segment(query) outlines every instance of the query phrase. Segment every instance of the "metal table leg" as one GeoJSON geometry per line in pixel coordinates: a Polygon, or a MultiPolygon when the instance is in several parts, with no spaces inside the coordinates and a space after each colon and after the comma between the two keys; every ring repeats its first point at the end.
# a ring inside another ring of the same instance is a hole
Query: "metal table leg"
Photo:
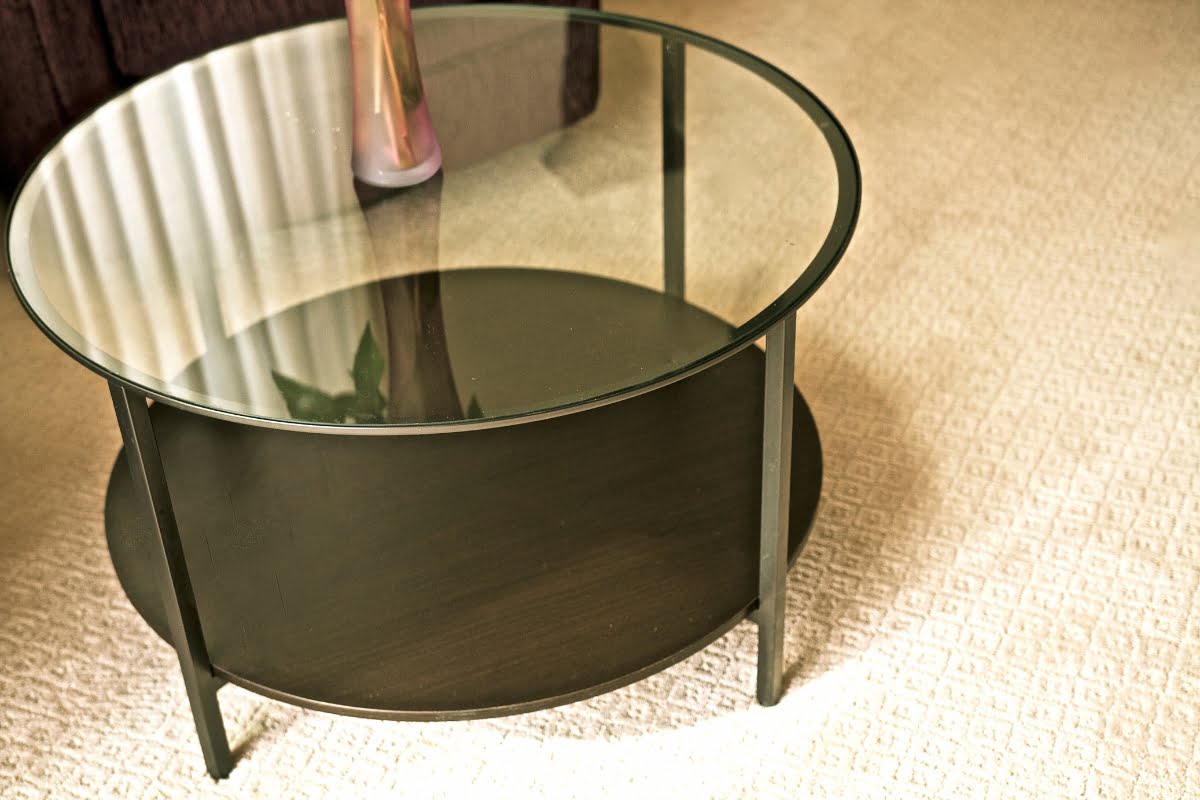
{"type": "Polygon", "coordinates": [[[217,691],[222,682],[214,676],[205,643],[163,468],[145,398],[111,381],[110,389],[136,491],[145,507],[158,542],[161,556],[160,595],[173,642],[177,653],[207,768],[213,778],[227,777],[232,767],[232,758],[218,704],[217,691]]]}
{"type": "Polygon", "coordinates": [[[782,695],[784,619],[785,615],[788,531],[791,474],[796,316],[794,311],[767,333],[762,478],[762,499],[759,580],[759,607],[755,615],[758,626],[758,670],[757,695],[759,703],[765,706],[775,705],[782,695]]]}
{"type": "Polygon", "coordinates": [[[683,298],[685,280],[685,42],[662,38],[662,116],[663,138],[664,288],[666,295],[683,298]]]}

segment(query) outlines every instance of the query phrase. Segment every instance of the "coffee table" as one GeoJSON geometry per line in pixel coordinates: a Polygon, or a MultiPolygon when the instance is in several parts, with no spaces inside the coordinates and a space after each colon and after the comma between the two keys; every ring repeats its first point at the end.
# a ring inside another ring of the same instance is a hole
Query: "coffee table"
{"type": "Polygon", "coordinates": [[[822,459],[813,418],[793,384],[796,312],[826,278],[848,244],[859,209],[859,172],[847,135],[822,104],[792,78],[742,50],[675,27],[612,14],[551,8],[466,6],[418,11],[415,28],[446,166],[430,183],[389,193],[356,184],[349,171],[349,73],[344,21],[313,24],[222,49],[146,81],[92,113],[55,143],[26,177],[9,213],[8,255],[13,282],[30,316],[57,345],[108,381],[125,445],[110,478],[104,519],[114,568],[133,606],[177,652],[209,773],[224,777],[233,765],[216,697],[225,682],[309,708],[381,719],[447,720],[516,713],[572,702],[633,682],[695,653],[750,614],[759,628],[758,701],[772,705],[781,695],[786,571],[809,531],[818,503],[822,459]]]}

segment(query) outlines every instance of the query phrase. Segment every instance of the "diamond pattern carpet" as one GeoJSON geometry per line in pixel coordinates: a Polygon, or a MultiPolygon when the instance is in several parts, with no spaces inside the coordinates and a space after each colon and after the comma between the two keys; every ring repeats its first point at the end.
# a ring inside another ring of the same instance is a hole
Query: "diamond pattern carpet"
{"type": "Polygon", "coordinates": [[[107,560],[102,527],[103,488],[119,442],[104,384],[43,339],[6,288],[0,294],[0,735],[0,798],[306,798],[383,796],[433,798],[1200,798],[1200,46],[1200,5],[1194,2],[992,3],[679,0],[607,0],[606,8],[683,24],[756,52],[804,81],[844,122],[862,160],[864,197],[859,231],[842,265],[798,317],[797,381],[815,412],[827,459],[822,511],[789,583],[786,695],[774,709],[754,704],[755,631],[748,622],[684,663],[626,689],[564,708],[490,721],[436,724],[370,722],[304,711],[227,686],[220,697],[238,762],[230,779],[216,784],[205,774],[173,655],[128,606],[107,560]]]}

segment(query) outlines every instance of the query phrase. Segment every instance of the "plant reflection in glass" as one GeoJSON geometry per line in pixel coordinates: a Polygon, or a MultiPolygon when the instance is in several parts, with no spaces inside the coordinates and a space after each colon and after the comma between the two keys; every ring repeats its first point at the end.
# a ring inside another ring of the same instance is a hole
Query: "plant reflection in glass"
{"type": "Polygon", "coordinates": [[[275,384],[284,398],[290,415],[296,419],[330,423],[350,422],[364,424],[383,422],[386,400],[378,388],[384,372],[384,360],[368,323],[358,344],[350,374],[353,380],[354,391],[334,395],[306,385],[272,370],[272,376],[275,384]]]}
{"type": "MultiPolygon", "coordinates": [[[[355,353],[350,373],[354,390],[334,395],[301,383],[272,370],[272,377],[286,404],[290,415],[295,419],[336,424],[346,423],[365,424],[378,424],[388,421],[387,409],[388,401],[379,388],[385,369],[385,361],[368,323],[364,329],[355,353]]],[[[465,414],[468,419],[482,418],[483,414],[476,397],[472,395],[465,414]]]]}
{"type": "Polygon", "coordinates": [[[440,170],[420,185],[390,190],[355,181],[354,188],[365,221],[373,264],[383,274],[395,275],[374,283],[383,309],[383,343],[376,339],[369,322],[361,335],[350,371],[354,390],[332,395],[274,371],[272,376],[293,418],[318,422],[367,424],[439,422],[483,417],[474,395],[465,410],[460,401],[447,344],[441,292],[438,251],[443,175],[440,170]],[[386,391],[379,390],[386,373],[386,391]]]}

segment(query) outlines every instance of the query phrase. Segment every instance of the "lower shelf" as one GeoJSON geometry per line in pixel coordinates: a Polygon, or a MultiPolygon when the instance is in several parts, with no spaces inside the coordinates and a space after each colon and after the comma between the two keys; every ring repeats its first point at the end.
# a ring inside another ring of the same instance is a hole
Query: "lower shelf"
{"type": "MultiPolygon", "coordinates": [[[[211,659],[220,677],[265,695],[319,710],[391,719],[464,719],[515,713],[571,702],[623,686],[685,658],[729,630],[756,604],[763,375],[763,353],[748,348],[691,378],[614,405],[550,420],[496,429],[419,437],[338,437],[240,426],[156,405],[151,409],[211,659]]],[[[132,603],[161,637],[168,631],[156,590],[154,546],[122,453],[113,469],[106,506],[107,535],[115,569],[132,603]]],[[[794,559],[815,515],[821,479],[820,447],[812,416],[798,393],[794,417],[790,553],[794,559]]]]}

